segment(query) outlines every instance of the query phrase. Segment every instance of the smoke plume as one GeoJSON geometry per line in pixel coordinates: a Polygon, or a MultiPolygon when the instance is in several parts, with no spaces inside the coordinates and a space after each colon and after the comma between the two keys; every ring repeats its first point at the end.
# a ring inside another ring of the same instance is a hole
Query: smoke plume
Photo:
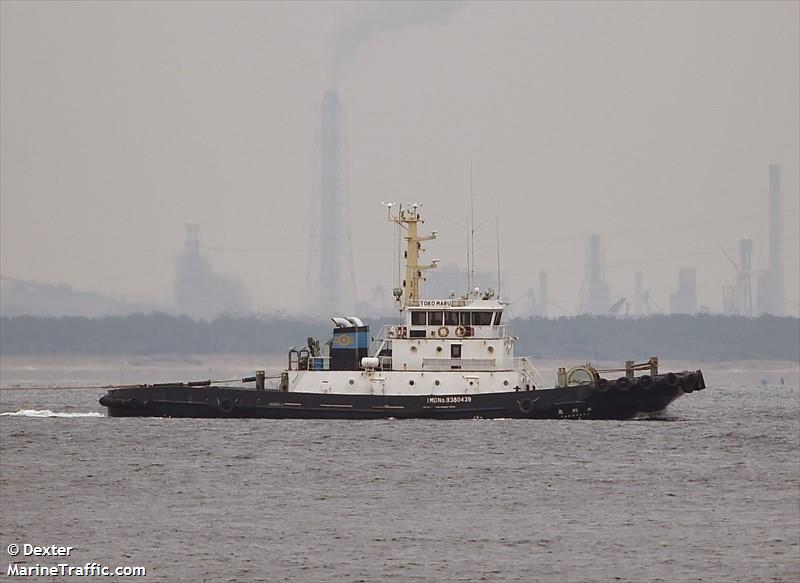
{"type": "Polygon", "coordinates": [[[330,65],[332,86],[336,86],[347,68],[354,62],[361,46],[382,35],[399,32],[405,29],[418,26],[444,26],[465,6],[465,2],[457,1],[445,1],[441,2],[419,1],[401,2],[390,2],[357,3],[349,14],[345,16],[332,38],[331,64],[330,65]]]}

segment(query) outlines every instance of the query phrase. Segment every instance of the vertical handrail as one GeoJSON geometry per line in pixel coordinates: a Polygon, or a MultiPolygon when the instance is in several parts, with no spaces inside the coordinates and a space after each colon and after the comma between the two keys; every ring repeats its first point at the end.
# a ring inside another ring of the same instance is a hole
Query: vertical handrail
{"type": "Polygon", "coordinates": [[[388,332],[395,327],[392,325],[383,325],[377,336],[372,341],[368,350],[368,356],[378,356],[379,351],[391,340],[388,337],[388,332]]]}
{"type": "Polygon", "coordinates": [[[545,384],[544,378],[538,370],[527,357],[519,357],[519,361],[521,365],[521,369],[524,377],[530,381],[532,385],[540,387],[545,384]]]}

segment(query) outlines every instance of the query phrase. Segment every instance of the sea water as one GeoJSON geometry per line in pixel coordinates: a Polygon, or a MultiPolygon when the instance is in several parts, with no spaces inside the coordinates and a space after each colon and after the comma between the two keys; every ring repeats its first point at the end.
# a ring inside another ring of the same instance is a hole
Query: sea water
{"type": "Polygon", "coordinates": [[[10,564],[143,566],[147,575],[133,580],[168,582],[218,581],[797,581],[800,570],[800,395],[795,363],[704,365],[707,390],[678,398],[662,420],[622,421],[396,421],[203,420],[106,418],[97,402],[104,390],[0,390],[0,566],[4,577],[10,564]],[[8,555],[8,545],[74,546],[70,557],[8,555]]]}

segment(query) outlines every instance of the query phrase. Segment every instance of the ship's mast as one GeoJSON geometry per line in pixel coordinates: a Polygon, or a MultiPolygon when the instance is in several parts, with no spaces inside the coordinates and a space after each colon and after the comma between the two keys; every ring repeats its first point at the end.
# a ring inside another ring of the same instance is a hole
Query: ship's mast
{"type": "Polygon", "coordinates": [[[398,205],[398,211],[396,215],[392,214],[392,208],[395,204],[386,204],[389,208],[389,220],[398,224],[407,231],[404,237],[407,244],[405,253],[406,267],[406,273],[402,285],[403,306],[407,306],[412,302],[419,300],[421,295],[420,283],[424,279],[421,272],[437,267],[439,260],[434,260],[429,264],[423,265],[419,263],[419,254],[424,250],[420,242],[436,239],[438,234],[434,230],[431,234],[423,236],[418,233],[418,224],[425,222],[421,218],[418,210],[421,205],[417,203],[412,203],[406,209],[402,204],[398,205]]]}
{"type": "Polygon", "coordinates": [[[474,201],[473,178],[473,172],[472,163],[470,163],[470,219],[469,228],[470,238],[468,252],[468,285],[467,294],[472,293],[475,283],[475,260],[474,237],[475,233],[474,218],[474,201]]]}

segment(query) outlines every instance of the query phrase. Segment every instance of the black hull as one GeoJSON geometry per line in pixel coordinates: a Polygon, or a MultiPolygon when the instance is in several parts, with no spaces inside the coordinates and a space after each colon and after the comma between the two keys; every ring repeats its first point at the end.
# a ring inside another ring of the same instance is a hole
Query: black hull
{"type": "Polygon", "coordinates": [[[465,395],[445,395],[395,396],[304,393],[222,387],[191,387],[178,384],[111,389],[99,402],[108,408],[108,415],[114,417],[252,418],[279,419],[346,419],[417,418],[440,419],[498,418],[556,419],[626,419],[660,412],[681,395],[706,388],[701,371],[654,376],[649,383],[612,382],[600,389],[588,386],[465,395]]]}

